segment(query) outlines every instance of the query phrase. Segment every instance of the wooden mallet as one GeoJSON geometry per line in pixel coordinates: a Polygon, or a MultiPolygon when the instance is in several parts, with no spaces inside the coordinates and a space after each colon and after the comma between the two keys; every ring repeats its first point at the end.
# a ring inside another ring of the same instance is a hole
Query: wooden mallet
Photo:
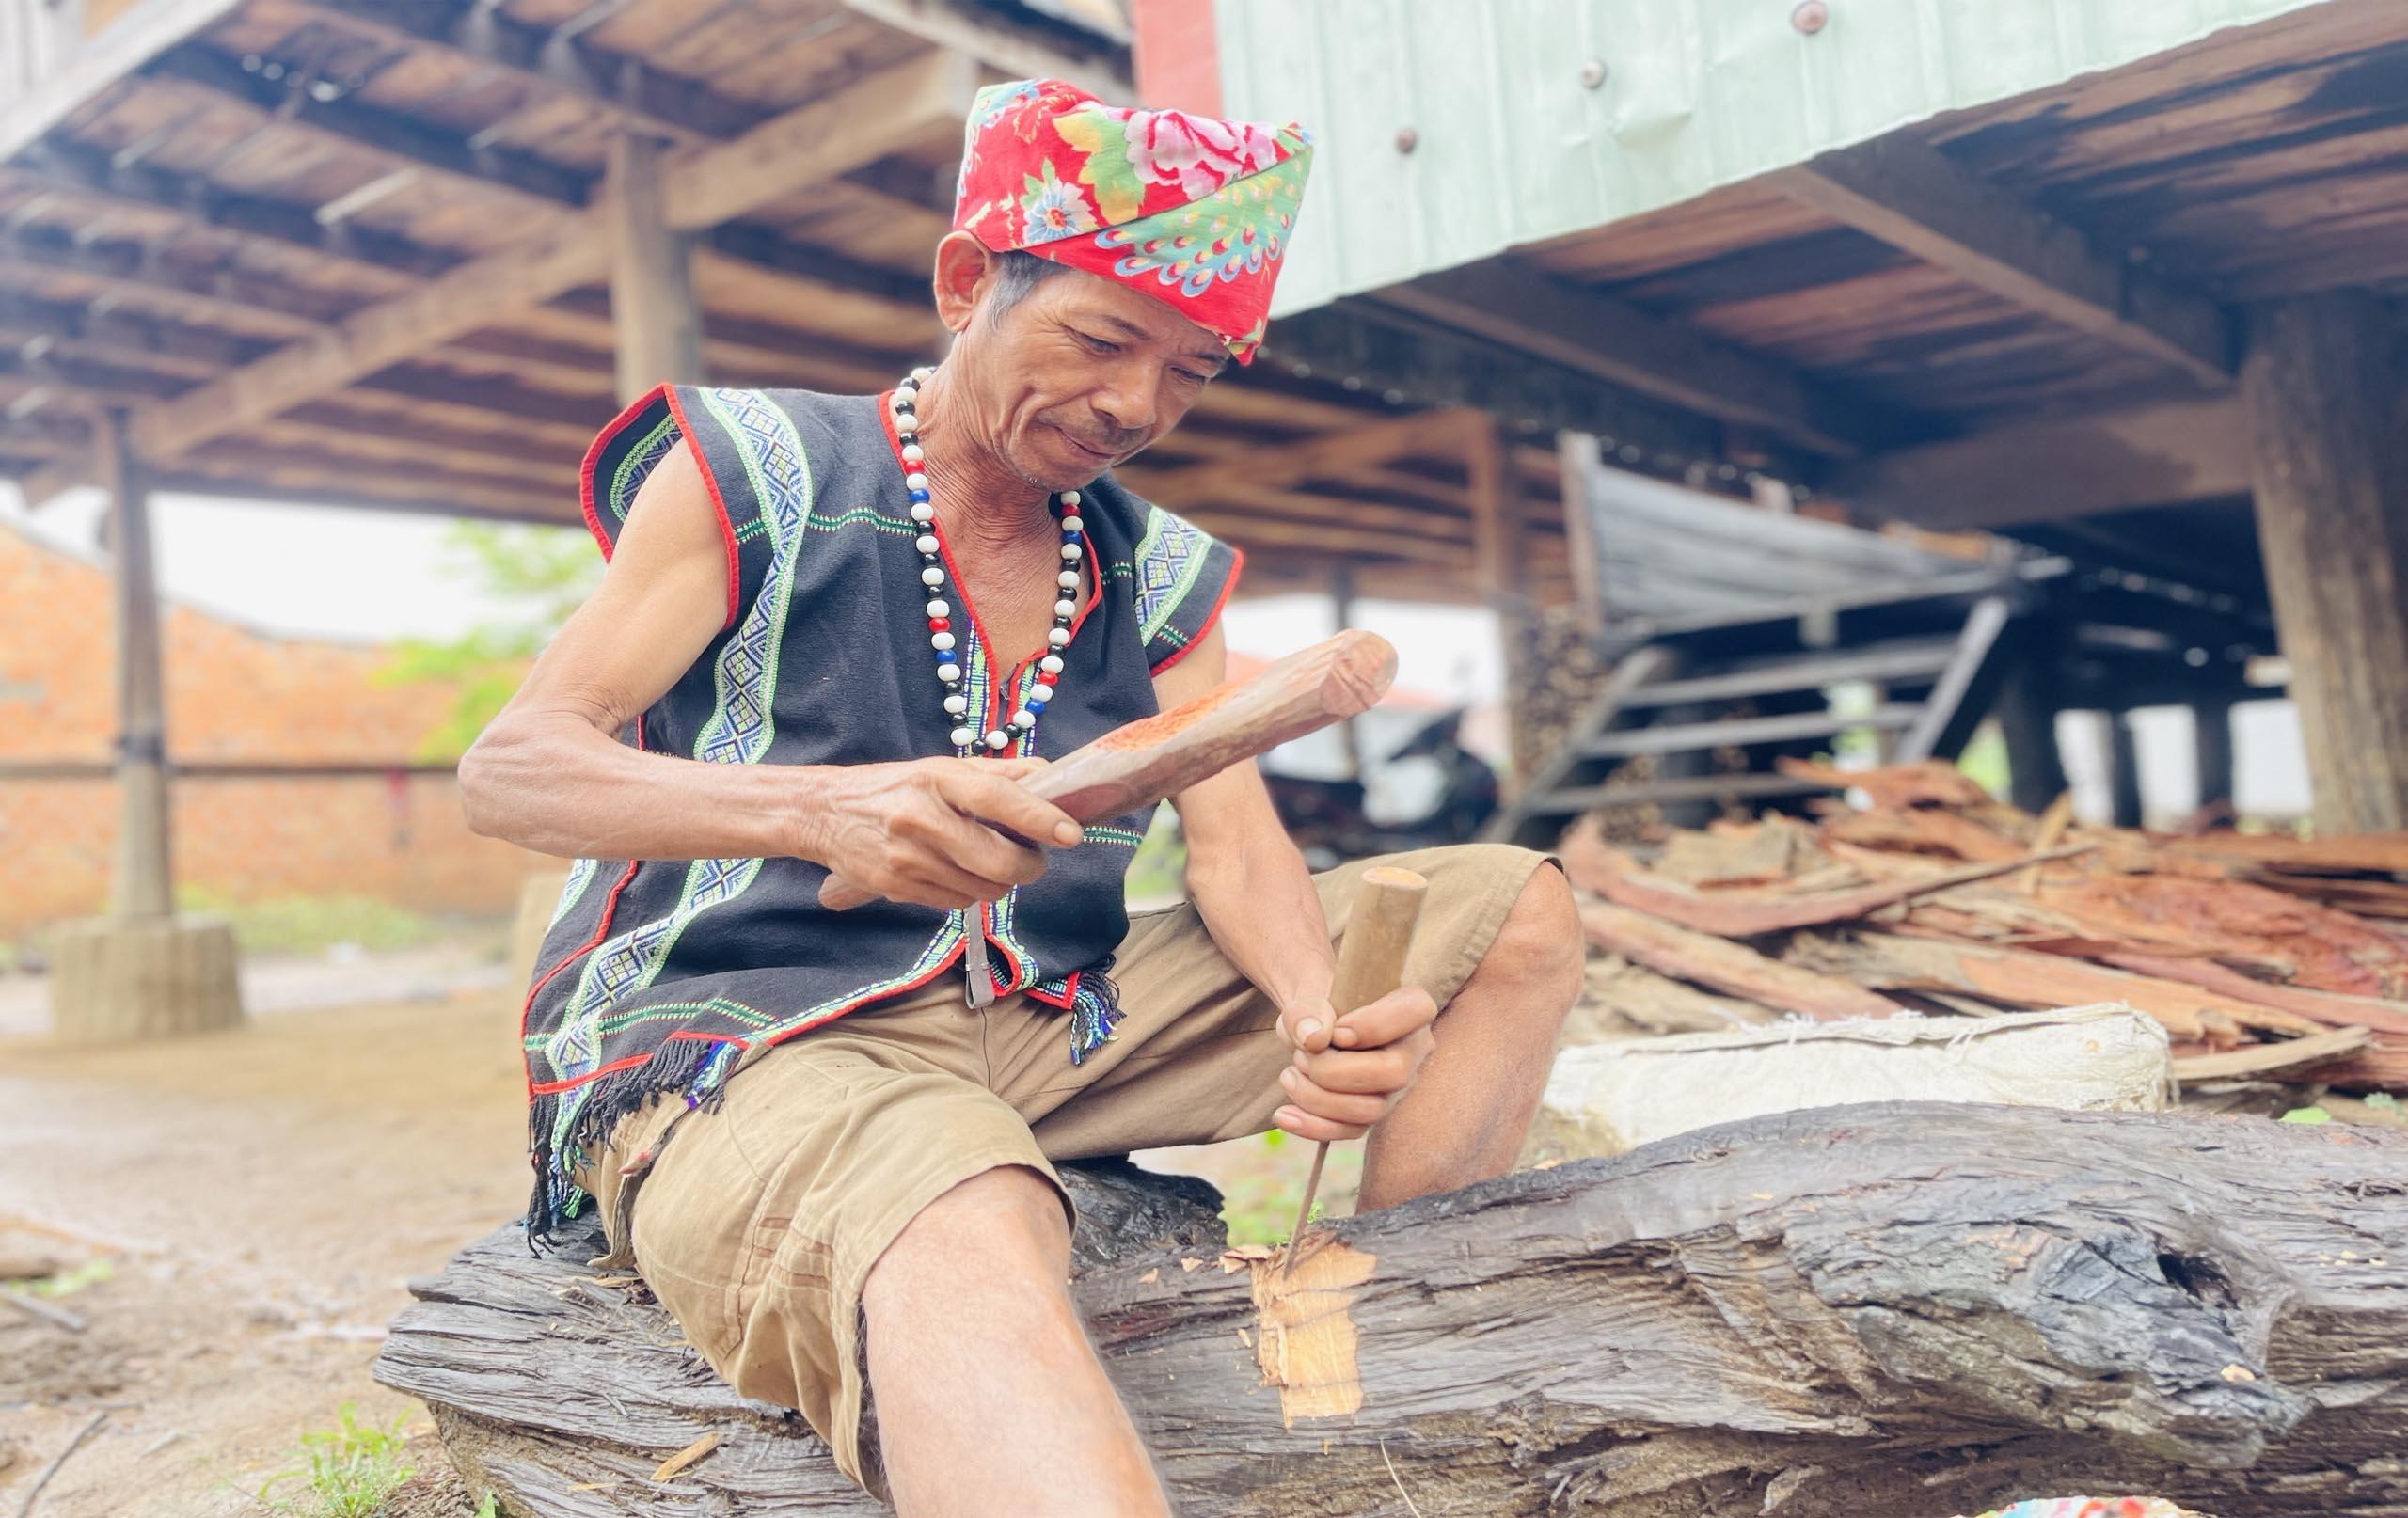
{"type": "MultiPolygon", "coordinates": [[[[1428,886],[1424,878],[1411,871],[1386,865],[1366,870],[1357,889],[1335,968],[1331,995],[1332,1009],[1339,1019],[1396,990],[1400,985],[1428,886]]],[[[1293,1228],[1278,1268],[1283,1272],[1292,1269],[1327,1159],[1330,1140],[1318,1143],[1293,1228]]]]}

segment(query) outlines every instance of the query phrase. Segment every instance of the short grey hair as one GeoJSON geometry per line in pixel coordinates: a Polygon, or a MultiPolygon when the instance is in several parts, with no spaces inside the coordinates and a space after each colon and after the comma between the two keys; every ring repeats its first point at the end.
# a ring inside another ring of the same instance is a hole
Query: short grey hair
{"type": "Polygon", "coordinates": [[[1040,284],[1052,277],[1064,272],[1065,266],[1054,261],[1022,250],[1013,249],[995,252],[995,279],[990,297],[990,312],[997,317],[1006,314],[1040,284]]]}

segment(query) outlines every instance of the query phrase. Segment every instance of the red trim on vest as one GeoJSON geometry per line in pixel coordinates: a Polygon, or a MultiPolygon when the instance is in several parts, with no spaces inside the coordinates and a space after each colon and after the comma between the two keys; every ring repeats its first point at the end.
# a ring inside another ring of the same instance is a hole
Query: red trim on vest
{"type": "MultiPolygon", "coordinates": [[[[641,861],[630,861],[609,894],[594,933],[584,944],[572,951],[533,981],[523,1002],[519,1024],[519,1036],[530,1099],[551,1087],[536,1085],[532,1079],[531,1064],[524,1052],[528,1023],[534,1001],[546,986],[564,969],[590,953],[607,939],[621,895],[636,876],[641,861]]],[[[643,719],[640,715],[636,723],[636,749],[643,751],[643,719]]]]}
{"type": "Polygon", "coordinates": [[[668,404],[702,474],[720,521],[727,561],[727,610],[721,632],[736,625],[740,608],[741,585],[738,544],[719,482],[706,458],[700,440],[690,425],[673,387],[663,385],[668,404]]]}
{"type": "Polygon", "coordinates": [[[601,456],[608,445],[670,387],[664,384],[655,387],[629,404],[597,433],[582,458],[579,473],[579,500],[582,515],[607,562],[611,556],[615,546],[602,526],[594,493],[594,478],[601,456]]]}
{"type": "Polygon", "coordinates": [[[1229,573],[1209,615],[1184,645],[1160,663],[1150,667],[1149,673],[1158,677],[1179,663],[1204,640],[1218,621],[1244,570],[1244,556],[1242,550],[1230,546],[1233,561],[1229,573]]]}

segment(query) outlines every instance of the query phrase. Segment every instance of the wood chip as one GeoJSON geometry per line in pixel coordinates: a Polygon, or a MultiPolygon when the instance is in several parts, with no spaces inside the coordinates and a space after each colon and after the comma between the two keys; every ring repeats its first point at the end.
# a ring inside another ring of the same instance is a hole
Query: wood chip
{"type": "Polygon", "coordinates": [[[1191,1273],[1202,1266],[1204,1260],[1195,1257],[1182,1257],[1180,1262],[1182,1271],[1191,1273]]]}
{"type": "Polygon", "coordinates": [[[712,1431],[705,1434],[661,1463],[651,1476],[650,1480],[655,1483],[666,1482],[708,1455],[719,1447],[722,1437],[718,1431],[712,1431]]]}
{"type": "Polygon", "coordinates": [[[1160,1277],[1160,1269],[1157,1267],[1149,1270],[1139,1278],[1139,1284],[1151,1285],[1157,1283],[1160,1277]]]}
{"type": "Polygon", "coordinates": [[[2174,1059],[2173,1067],[2178,1079],[2185,1083],[2233,1078],[2281,1070],[2304,1069],[2341,1059],[2366,1048],[2373,1037],[2368,1030],[2355,1027],[2337,1029],[2298,1038],[2254,1044],[2231,1050],[2174,1059]]]}

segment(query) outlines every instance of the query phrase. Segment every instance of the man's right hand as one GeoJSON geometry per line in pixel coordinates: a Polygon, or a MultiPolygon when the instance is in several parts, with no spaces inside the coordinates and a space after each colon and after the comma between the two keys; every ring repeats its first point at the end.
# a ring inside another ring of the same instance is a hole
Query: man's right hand
{"type": "Polygon", "coordinates": [[[1045,856],[1022,839],[1069,846],[1081,841],[1084,830],[1066,812],[1028,791],[1019,781],[1041,767],[1042,760],[977,760],[947,757],[887,764],[826,767],[816,770],[814,809],[800,853],[879,896],[948,910],[1003,897],[1015,886],[1034,882],[1045,870],[1045,856]]]}

